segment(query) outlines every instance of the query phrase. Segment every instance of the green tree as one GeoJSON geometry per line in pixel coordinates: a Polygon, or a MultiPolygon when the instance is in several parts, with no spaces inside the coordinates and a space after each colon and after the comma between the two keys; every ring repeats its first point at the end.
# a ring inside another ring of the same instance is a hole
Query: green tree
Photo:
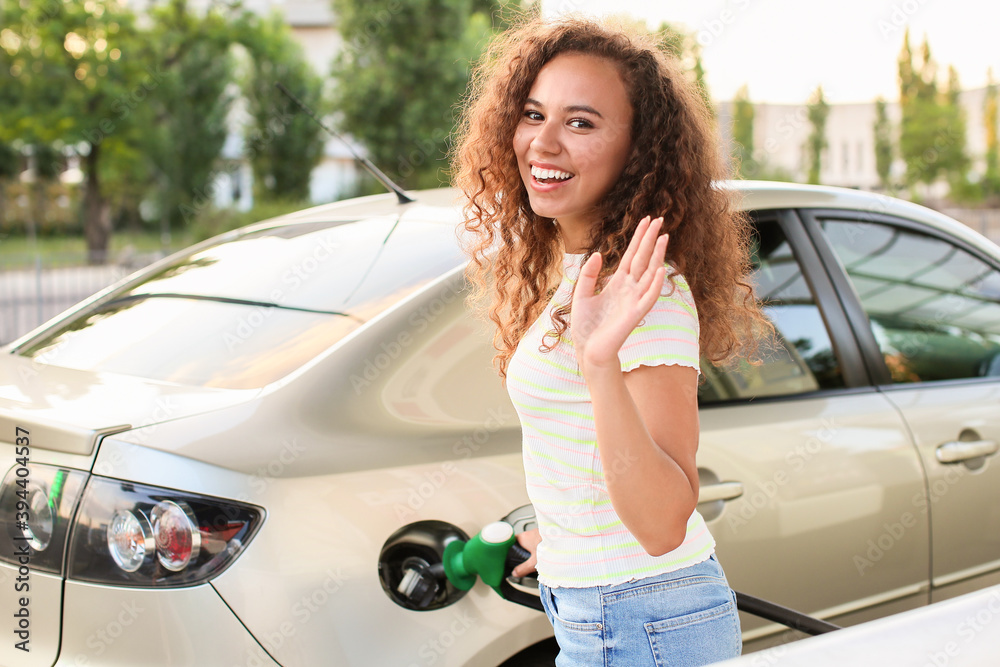
{"type": "MultiPolygon", "coordinates": [[[[10,65],[0,79],[0,88],[19,88],[20,104],[11,115],[18,134],[28,144],[54,145],[57,140],[71,146],[82,145],[84,169],[84,224],[89,261],[104,262],[111,229],[110,212],[102,179],[103,156],[125,141],[141,127],[140,114],[126,108],[123,101],[144,84],[158,79],[157,71],[146,68],[137,54],[142,52],[142,41],[136,28],[133,14],[114,0],[96,0],[35,3],[0,0],[3,47],[10,65]]],[[[9,93],[0,92],[0,98],[9,97],[9,93]]]]}
{"type": "Polygon", "coordinates": [[[753,157],[754,151],[754,131],[755,109],[749,97],[747,85],[743,85],[738,90],[732,104],[732,133],[738,172],[743,177],[754,176],[756,171],[756,164],[753,157]]]}
{"type": "Polygon", "coordinates": [[[715,110],[705,76],[705,71],[701,55],[701,46],[697,41],[694,33],[687,33],[667,22],[662,22],[656,31],[660,38],[663,51],[669,55],[679,59],[685,68],[689,71],[707,109],[714,114],[715,110]]]}
{"type": "MultiPolygon", "coordinates": [[[[36,231],[41,231],[47,220],[48,189],[57,178],[62,168],[61,161],[61,152],[56,146],[39,143],[29,147],[30,161],[33,173],[33,185],[31,198],[33,223],[36,231]]],[[[61,141],[57,144],[61,149],[61,141]]]]}
{"type": "Polygon", "coordinates": [[[956,73],[950,69],[948,87],[943,93],[939,90],[937,80],[937,66],[932,57],[929,43],[925,37],[918,57],[912,53],[907,32],[899,59],[899,74],[901,117],[899,151],[906,164],[905,183],[913,196],[917,196],[916,188],[921,184],[928,186],[946,175],[953,185],[962,187],[967,181],[965,175],[969,163],[965,147],[965,122],[963,112],[958,102],[959,87],[956,73]]]}
{"type": "Polygon", "coordinates": [[[707,108],[715,115],[715,108],[708,85],[701,55],[701,46],[696,41],[692,39],[693,44],[692,51],[695,60],[693,68],[694,77],[703,100],[707,108]]]}
{"type": "MultiPolygon", "coordinates": [[[[13,86],[4,84],[8,77],[4,74],[0,79],[0,235],[7,223],[6,210],[7,185],[19,175],[21,167],[21,155],[15,144],[18,138],[15,131],[15,125],[17,121],[16,110],[20,108],[19,89],[13,86]]],[[[0,29],[0,72],[8,73],[12,65],[12,60],[5,47],[6,37],[2,28],[0,29]]]]}
{"type": "Polygon", "coordinates": [[[250,54],[249,71],[243,81],[243,90],[253,122],[247,129],[244,139],[253,167],[256,196],[267,200],[281,199],[304,200],[308,198],[311,172],[321,159],[325,138],[318,125],[276,88],[276,82],[280,82],[294,95],[317,113],[322,113],[322,81],[312,70],[282,17],[276,14],[268,18],[253,17],[243,23],[241,40],[250,54]]]}
{"type": "Polygon", "coordinates": [[[204,11],[191,11],[186,0],[171,0],[165,4],[150,9],[151,26],[148,36],[148,59],[161,74],[156,89],[150,92],[149,105],[153,121],[142,142],[141,151],[149,160],[147,193],[154,193],[163,232],[189,222],[195,210],[211,201],[211,190],[219,169],[218,160],[228,133],[227,119],[234,97],[230,89],[235,80],[233,46],[239,34],[234,24],[246,15],[221,4],[213,5],[204,11]]]}
{"type": "Polygon", "coordinates": [[[880,96],[876,101],[876,119],[874,125],[874,144],[876,169],[882,189],[893,191],[893,185],[891,181],[891,169],[894,156],[894,144],[892,134],[892,127],[888,117],[886,101],[880,96]]]}
{"type": "Polygon", "coordinates": [[[811,128],[810,133],[806,141],[806,153],[808,168],[808,183],[819,184],[821,171],[823,153],[828,147],[828,141],[826,137],[826,124],[830,109],[824,97],[822,87],[818,86],[810,97],[807,108],[807,113],[811,128]]]}
{"type": "Polygon", "coordinates": [[[916,95],[916,75],[913,68],[913,55],[909,40],[909,30],[907,29],[904,34],[904,42],[897,60],[897,65],[899,86],[900,104],[904,107],[912,101],[916,95]]]}
{"type": "Polygon", "coordinates": [[[965,111],[960,101],[961,89],[957,72],[953,66],[949,66],[947,87],[940,103],[940,115],[941,131],[944,141],[939,142],[937,158],[942,172],[946,176],[951,187],[951,198],[959,200],[975,199],[980,195],[969,181],[968,172],[971,162],[966,149],[967,123],[965,111]]]}
{"type": "Polygon", "coordinates": [[[7,186],[20,173],[21,163],[21,154],[14,144],[18,139],[16,123],[18,123],[22,89],[18,86],[12,85],[13,77],[9,76],[15,56],[19,50],[20,40],[14,33],[3,27],[8,21],[6,4],[0,4],[0,74],[0,129],[0,235],[6,224],[6,204],[7,186]]]}
{"type": "Polygon", "coordinates": [[[6,189],[9,182],[19,174],[20,170],[20,153],[14,149],[13,145],[0,138],[0,235],[6,223],[6,189]]]}
{"type": "Polygon", "coordinates": [[[984,103],[984,111],[983,118],[986,142],[985,165],[985,171],[983,179],[983,193],[987,196],[995,196],[1000,195],[1000,141],[998,141],[998,128],[1000,128],[1000,122],[998,110],[998,85],[993,79],[992,68],[988,73],[988,83],[984,103]]]}
{"type": "Polygon", "coordinates": [[[332,74],[335,81],[332,103],[340,128],[364,145],[372,162],[406,187],[433,187],[447,182],[447,142],[455,123],[455,107],[466,90],[470,63],[480,55],[492,32],[505,27],[500,1],[468,0],[395,0],[387,4],[355,0],[333,0],[343,47],[333,63],[332,74]]]}

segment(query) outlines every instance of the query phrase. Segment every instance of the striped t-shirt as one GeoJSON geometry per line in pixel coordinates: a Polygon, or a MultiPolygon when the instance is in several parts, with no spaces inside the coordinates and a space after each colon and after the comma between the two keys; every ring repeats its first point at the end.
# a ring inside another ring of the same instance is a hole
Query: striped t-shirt
{"type": "MultiPolygon", "coordinates": [[[[563,260],[563,280],[544,311],[526,332],[509,362],[506,385],[522,426],[524,465],[528,495],[533,505],[542,539],[537,552],[538,581],[550,587],[583,587],[615,584],[675,570],[706,560],[714,551],[715,542],[697,509],[689,517],[685,541],[677,549],[658,557],[649,555],[619,519],[608,494],[596,439],[593,408],[590,395],[576,360],[572,342],[572,313],[567,319],[571,324],[559,342],[548,354],[539,350],[545,331],[554,330],[551,320],[552,310],[570,302],[572,289],[578,277],[584,255],[565,253],[563,260]]],[[[670,264],[659,299],[623,344],[618,354],[623,372],[642,365],[675,364],[699,368],[698,319],[693,297],[685,280],[670,264]],[[669,274],[675,274],[676,290],[670,283],[669,274]]]]}

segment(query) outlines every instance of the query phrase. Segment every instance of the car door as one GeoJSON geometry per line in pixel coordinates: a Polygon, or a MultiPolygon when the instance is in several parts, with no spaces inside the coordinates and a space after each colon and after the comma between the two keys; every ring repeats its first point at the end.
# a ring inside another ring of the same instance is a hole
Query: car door
{"type": "MultiPolygon", "coordinates": [[[[924,493],[923,470],[902,418],[887,398],[871,385],[862,357],[834,291],[795,212],[786,210],[756,214],[754,283],[776,332],[774,343],[764,350],[762,364],[721,368],[703,362],[705,381],[700,391],[701,443],[698,456],[702,484],[700,509],[716,539],[719,558],[734,589],[847,625],[928,602],[929,537],[928,518],[912,508],[913,498],[924,493]]],[[[748,651],[787,639],[782,627],[743,614],[744,643],[748,651]]]]}
{"type": "Polygon", "coordinates": [[[912,431],[929,481],[925,499],[914,498],[917,511],[930,517],[932,530],[932,600],[943,599],[1000,582],[1000,464],[996,455],[1000,438],[1000,261],[988,252],[964,240],[905,219],[875,214],[853,216],[834,211],[815,211],[809,214],[809,230],[823,247],[827,263],[841,267],[850,280],[841,284],[841,292],[851,297],[847,307],[860,328],[862,339],[882,392],[902,412],[912,431]]]}

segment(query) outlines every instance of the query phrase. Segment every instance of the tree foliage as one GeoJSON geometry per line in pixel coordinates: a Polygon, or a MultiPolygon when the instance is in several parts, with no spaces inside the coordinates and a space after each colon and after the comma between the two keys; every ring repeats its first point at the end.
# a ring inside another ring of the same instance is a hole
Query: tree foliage
{"type": "Polygon", "coordinates": [[[901,115],[900,140],[899,144],[900,154],[906,164],[905,183],[914,196],[919,184],[929,186],[943,177],[947,179],[955,190],[964,189],[967,183],[967,172],[970,162],[966,150],[966,123],[963,110],[959,102],[959,86],[957,74],[953,68],[949,69],[948,85],[943,91],[939,89],[937,79],[937,66],[932,57],[929,43],[925,37],[917,58],[911,50],[907,31],[898,61],[901,115]]]}
{"type": "MultiPolygon", "coordinates": [[[[44,155],[46,150],[76,151],[82,159],[85,176],[82,216],[90,261],[104,260],[114,217],[139,217],[140,202],[154,204],[164,225],[180,225],[213,199],[212,188],[220,172],[219,156],[230,130],[228,119],[236,92],[233,45],[246,42],[255,71],[271,78],[284,77],[287,85],[312,102],[318,100],[318,82],[289,38],[287,29],[261,20],[229,0],[214,0],[191,9],[187,0],[163,0],[149,3],[147,20],[141,23],[121,0],[64,0],[34,3],[21,0],[0,0],[0,119],[0,181],[5,179],[12,149],[44,155]]],[[[266,147],[255,146],[254,165],[274,194],[299,196],[308,186],[308,174],[322,145],[297,119],[266,147]]],[[[275,98],[258,94],[248,103],[258,124],[277,108],[275,98]]]]}
{"type": "Polygon", "coordinates": [[[825,99],[822,86],[818,86],[810,97],[807,107],[807,114],[811,129],[806,142],[807,176],[807,183],[819,184],[821,171],[823,154],[828,147],[828,141],[826,135],[826,123],[831,109],[825,99]]]}
{"type": "Polygon", "coordinates": [[[992,70],[990,70],[984,103],[984,109],[983,118],[986,144],[985,161],[985,172],[983,178],[983,194],[989,197],[1000,196],[1000,141],[998,141],[998,130],[1000,130],[1000,120],[998,110],[998,85],[993,80],[992,70]]]}
{"type": "MultiPolygon", "coordinates": [[[[0,0],[0,38],[9,66],[0,81],[0,89],[17,88],[18,107],[6,110],[3,124],[26,143],[51,145],[58,141],[80,146],[85,165],[84,206],[85,233],[91,261],[103,261],[111,229],[110,214],[102,181],[102,157],[133,140],[141,124],[139,117],[126,103],[134,93],[156,77],[137,56],[142,50],[133,14],[113,0],[98,0],[34,3],[0,0]]],[[[11,97],[12,92],[0,92],[0,98],[11,97]]]]}
{"type": "Polygon", "coordinates": [[[691,75],[700,95],[707,109],[714,115],[715,111],[705,75],[705,71],[701,55],[701,46],[698,42],[694,33],[688,33],[667,22],[662,22],[656,31],[661,41],[663,51],[681,61],[684,67],[691,75]]]}
{"type": "Polygon", "coordinates": [[[882,189],[893,191],[893,186],[891,179],[891,169],[895,151],[891,123],[888,117],[886,101],[882,97],[878,97],[875,104],[876,118],[873,129],[874,135],[874,145],[876,169],[882,189]]]}
{"type": "Polygon", "coordinates": [[[320,135],[321,128],[278,89],[275,84],[280,81],[292,94],[317,113],[322,113],[322,80],[310,68],[301,49],[281,16],[275,13],[268,18],[247,17],[241,26],[241,41],[250,54],[249,70],[243,78],[242,86],[248,109],[253,121],[244,134],[244,141],[254,172],[255,194],[258,198],[304,200],[308,199],[311,172],[321,158],[326,137],[320,135]]]}
{"type": "Polygon", "coordinates": [[[493,31],[506,27],[500,0],[390,0],[386,3],[374,3],[363,0],[333,0],[343,47],[333,63],[332,74],[336,82],[332,102],[340,128],[364,145],[370,159],[390,176],[408,188],[433,187],[447,182],[447,142],[456,121],[456,107],[466,90],[470,63],[480,55],[493,31]]]}
{"type": "Polygon", "coordinates": [[[151,8],[152,27],[147,35],[149,59],[158,68],[160,80],[156,90],[148,97],[152,123],[144,136],[141,150],[150,162],[149,176],[144,193],[151,186],[155,193],[159,218],[165,226],[178,227],[190,220],[193,211],[210,199],[210,190],[219,170],[217,162],[228,132],[227,119],[234,97],[232,86],[234,67],[231,48],[237,35],[232,24],[240,16],[227,7],[214,6],[201,13],[188,8],[186,0],[170,0],[166,5],[151,8]]]}
{"type": "Polygon", "coordinates": [[[951,187],[951,198],[956,199],[973,199],[979,196],[974,185],[969,181],[968,172],[972,162],[966,150],[967,122],[965,110],[960,101],[961,88],[957,71],[953,66],[949,66],[947,87],[942,97],[941,106],[941,123],[949,138],[939,150],[937,159],[951,187]]]}
{"type": "Polygon", "coordinates": [[[0,137],[0,227],[1,229],[6,219],[6,187],[9,181],[19,173],[20,169],[20,155],[11,143],[6,142],[0,137]]]}
{"type": "Polygon", "coordinates": [[[743,85],[738,90],[733,100],[732,107],[732,133],[737,163],[738,173],[744,176],[751,176],[756,172],[754,158],[754,132],[755,110],[753,104],[750,100],[747,85],[743,85]]]}

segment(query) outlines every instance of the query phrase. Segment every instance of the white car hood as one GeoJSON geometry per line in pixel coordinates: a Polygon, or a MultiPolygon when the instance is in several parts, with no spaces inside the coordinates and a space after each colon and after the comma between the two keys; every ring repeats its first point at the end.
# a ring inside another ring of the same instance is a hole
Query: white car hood
{"type": "Polygon", "coordinates": [[[17,427],[30,431],[32,447],[80,455],[90,455],[101,436],[206,412],[245,401],[259,394],[260,390],[236,390],[185,386],[117,374],[92,372],[46,365],[35,360],[8,353],[0,355],[0,433],[14,433],[17,427]]]}

